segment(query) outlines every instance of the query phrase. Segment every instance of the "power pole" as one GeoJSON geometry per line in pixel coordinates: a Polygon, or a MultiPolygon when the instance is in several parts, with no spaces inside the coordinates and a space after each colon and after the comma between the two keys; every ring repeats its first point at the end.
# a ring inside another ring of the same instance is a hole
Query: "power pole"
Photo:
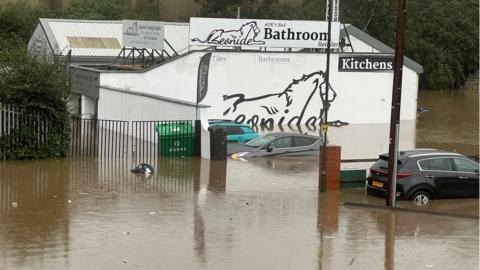
{"type": "Polygon", "coordinates": [[[330,62],[331,38],[332,8],[332,0],[328,0],[328,26],[327,49],[327,56],[325,78],[325,98],[323,102],[323,121],[321,129],[324,135],[323,137],[322,156],[322,163],[320,177],[319,189],[322,193],[326,191],[326,184],[327,180],[326,173],[327,151],[327,143],[328,121],[328,110],[330,105],[329,102],[329,90],[330,86],[329,82],[330,62]]]}
{"type": "Polygon", "coordinates": [[[397,174],[398,152],[398,143],[400,124],[401,93],[402,89],[402,82],[403,62],[405,37],[406,15],[406,0],[397,0],[397,22],[396,41],[394,65],[394,73],[392,95],[391,117],[390,124],[389,150],[388,169],[388,178],[387,187],[386,206],[396,207],[396,192],[397,174]]]}

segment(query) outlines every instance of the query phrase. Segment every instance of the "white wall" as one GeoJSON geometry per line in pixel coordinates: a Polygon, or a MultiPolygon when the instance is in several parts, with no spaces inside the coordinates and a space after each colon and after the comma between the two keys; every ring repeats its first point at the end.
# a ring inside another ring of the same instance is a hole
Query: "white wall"
{"type": "Polygon", "coordinates": [[[87,96],[82,95],[81,98],[81,117],[84,118],[94,118],[96,114],[96,109],[97,103],[95,99],[87,96]]]}
{"type": "MultiPolygon", "coordinates": [[[[350,35],[350,41],[353,48],[353,51],[359,53],[359,52],[366,53],[379,53],[379,51],[371,46],[365,43],[359,39],[352,35],[350,35]]],[[[350,48],[348,48],[348,51],[351,51],[350,48]]],[[[348,42],[348,38],[346,41],[348,42]]]]}
{"type": "Polygon", "coordinates": [[[49,44],[48,45],[48,40],[40,24],[38,24],[28,44],[28,49],[29,51],[47,55],[49,57],[53,56],[53,52],[49,44]]]}
{"type": "MultiPolygon", "coordinates": [[[[202,103],[213,106],[209,109],[209,118],[224,118],[233,119],[243,114],[247,120],[257,115],[261,118],[272,118],[277,124],[284,117],[283,123],[301,114],[305,107],[303,123],[310,117],[318,117],[322,105],[318,89],[314,91],[314,80],[324,81],[318,74],[302,81],[305,76],[320,70],[325,71],[326,54],[296,53],[224,52],[214,52],[210,64],[208,93],[202,103]],[[236,95],[243,95],[247,99],[253,99],[266,95],[272,95],[267,98],[239,103],[234,112],[233,102],[237,99],[224,100],[224,95],[236,95]],[[294,80],[300,80],[298,84],[294,84],[286,95],[280,95],[294,80]],[[293,102],[288,105],[287,94],[293,102]],[[305,106],[311,93],[311,101],[305,106]]],[[[390,119],[391,96],[393,80],[393,72],[338,72],[338,62],[339,54],[332,54],[330,81],[338,96],[333,102],[329,112],[329,121],[338,120],[351,123],[387,123],[390,119]]],[[[207,52],[195,52],[143,73],[101,73],[100,84],[138,91],[187,101],[195,103],[198,66],[200,58],[207,52]]],[[[414,120],[416,116],[416,104],[418,76],[414,71],[404,67],[401,120],[414,120]]]]}
{"type": "Polygon", "coordinates": [[[133,93],[129,93],[110,89],[100,86],[100,96],[98,104],[98,119],[133,121],[145,121],[168,120],[195,120],[196,116],[196,109],[194,105],[188,105],[175,102],[147,96],[143,96],[133,93]]]}
{"type": "Polygon", "coordinates": [[[204,54],[190,54],[184,57],[181,57],[176,60],[155,68],[149,71],[136,73],[121,72],[105,73],[100,73],[100,85],[108,86],[147,93],[172,98],[189,102],[196,102],[196,94],[197,74],[199,59],[204,54]]]}

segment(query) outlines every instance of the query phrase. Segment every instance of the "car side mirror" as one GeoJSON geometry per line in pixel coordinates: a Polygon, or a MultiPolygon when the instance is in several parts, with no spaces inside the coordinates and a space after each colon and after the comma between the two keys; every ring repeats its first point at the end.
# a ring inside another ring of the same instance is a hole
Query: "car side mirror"
{"type": "Polygon", "coordinates": [[[273,150],[273,146],[272,145],[268,145],[266,148],[267,152],[272,152],[273,150]]]}

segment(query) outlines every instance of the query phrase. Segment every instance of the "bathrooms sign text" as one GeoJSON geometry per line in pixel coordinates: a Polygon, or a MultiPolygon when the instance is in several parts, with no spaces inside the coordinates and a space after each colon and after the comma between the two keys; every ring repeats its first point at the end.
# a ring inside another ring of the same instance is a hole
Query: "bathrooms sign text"
{"type": "MultiPolygon", "coordinates": [[[[251,47],[269,47],[292,48],[327,48],[328,32],[328,23],[323,21],[302,21],[280,20],[233,19],[204,18],[190,18],[190,45],[211,46],[225,46],[230,47],[234,46],[251,47]]],[[[340,22],[332,22],[331,35],[331,48],[339,48],[340,22]]]]}

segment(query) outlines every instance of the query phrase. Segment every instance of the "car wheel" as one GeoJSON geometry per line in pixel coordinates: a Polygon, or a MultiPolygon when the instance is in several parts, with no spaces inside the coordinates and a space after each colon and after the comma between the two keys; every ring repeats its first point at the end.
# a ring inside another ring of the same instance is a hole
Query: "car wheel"
{"type": "Polygon", "coordinates": [[[428,192],[421,190],[423,191],[418,191],[414,193],[411,197],[411,201],[417,206],[424,206],[428,204],[432,198],[432,197],[428,192]]]}

